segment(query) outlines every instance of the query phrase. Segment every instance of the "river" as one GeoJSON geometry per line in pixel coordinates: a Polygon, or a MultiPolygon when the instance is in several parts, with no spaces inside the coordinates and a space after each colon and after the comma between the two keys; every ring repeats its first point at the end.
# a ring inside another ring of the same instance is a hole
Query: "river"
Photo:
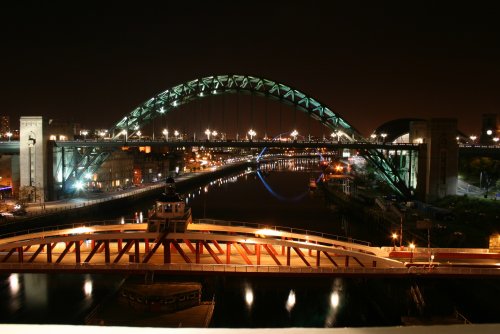
{"type": "MultiPolygon", "coordinates": [[[[500,293],[500,280],[453,279],[320,278],[221,277],[210,276],[206,277],[154,277],[158,280],[192,280],[202,282],[205,299],[215,298],[216,303],[212,327],[324,327],[389,326],[424,323],[446,323],[454,321],[452,317],[456,310],[472,322],[500,322],[500,307],[496,300],[500,293]]],[[[329,200],[320,189],[313,192],[309,191],[309,179],[321,175],[317,159],[282,160],[262,166],[262,171],[258,173],[248,170],[232,176],[219,179],[195,189],[181,189],[193,211],[193,217],[242,221],[314,230],[373,242],[375,245],[390,244],[385,232],[365,221],[358,221],[329,200]]],[[[119,275],[37,274],[0,275],[0,323],[83,324],[86,316],[97,305],[117,290],[124,278],[119,275]]],[[[148,198],[121,212],[96,213],[92,218],[118,219],[122,216],[130,217],[136,212],[145,212],[154,199],[148,198]]]]}

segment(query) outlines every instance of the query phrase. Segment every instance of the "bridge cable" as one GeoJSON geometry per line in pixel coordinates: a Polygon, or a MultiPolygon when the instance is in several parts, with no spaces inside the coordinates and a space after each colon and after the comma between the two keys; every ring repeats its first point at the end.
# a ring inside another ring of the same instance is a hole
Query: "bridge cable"
{"type": "Polygon", "coordinates": [[[239,92],[236,97],[236,105],[237,103],[236,110],[236,140],[238,140],[239,134],[238,136],[239,128],[239,94],[240,96],[239,92]]]}
{"type": "Polygon", "coordinates": [[[266,92],[265,105],[265,134],[264,138],[267,139],[268,125],[268,95],[266,92]]]}

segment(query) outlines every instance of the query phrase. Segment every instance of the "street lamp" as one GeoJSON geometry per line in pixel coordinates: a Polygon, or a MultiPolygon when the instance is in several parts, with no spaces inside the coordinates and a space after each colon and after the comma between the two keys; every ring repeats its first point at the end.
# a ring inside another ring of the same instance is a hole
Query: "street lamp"
{"type": "Polygon", "coordinates": [[[495,144],[498,144],[499,138],[498,137],[494,137],[493,140],[495,144]]]}
{"type": "Polygon", "coordinates": [[[294,141],[295,141],[298,134],[298,131],[297,130],[293,130],[290,135],[293,137],[294,141]]]}
{"type": "Polygon", "coordinates": [[[395,250],[395,247],[396,241],[398,238],[398,237],[397,233],[393,233],[392,235],[393,243],[393,250],[395,250]]]}
{"type": "Polygon", "coordinates": [[[207,138],[207,140],[210,140],[211,131],[208,129],[206,129],[204,133],[206,134],[207,138]]]}
{"type": "Polygon", "coordinates": [[[477,136],[473,135],[471,135],[470,138],[472,140],[472,144],[474,144],[474,143],[477,138],[477,136]]]}
{"type": "Polygon", "coordinates": [[[486,131],[486,134],[489,136],[491,136],[493,132],[490,128],[489,130],[486,131]]]}
{"type": "Polygon", "coordinates": [[[165,140],[168,141],[168,137],[169,131],[166,129],[165,128],[162,132],[162,134],[165,136],[165,140]]]}
{"type": "Polygon", "coordinates": [[[84,140],[86,140],[86,136],[88,135],[88,131],[87,130],[83,130],[82,132],[81,130],[81,134],[84,136],[84,140]]]}
{"type": "Polygon", "coordinates": [[[370,138],[373,140],[371,141],[375,141],[377,136],[374,132],[373,134],[370,135],[370,138]]]}
{"type": "Polygon", "coordinates": [[[11,138],[13,134],[9,131],[9,132],[6,133],[7,138],[8,136],[8,141],[11,141],[11,138]]]}
{"type": "Polygon", "coordinates": [[[141,135],[142,135],[141,131],[137,131],[137,135],[139,139],[140,141],[141,139],[141,135]]]}
{"type": "Polygon", "coordinates": [[[213,132],[212,130],[212,135],[214,138],[215,141],[215,138],[218,134],[218,132],[214,130],[213,132]]]}
{"type": "Polygon", "coordinates": [[[253,139],[253,136],[257,135],[256,134],[256,132],[252,129],[251,128],[248,132],[248,133],[250,137],[250,141],[254,140],[253,139]]]}
{"type": "Polygon", "coordinates": [[[381,133],[380,135],[382,138],[383,143],[385,143],[385,139],[387,136],[387,134],[385,133],[381,133]]]}
{"type": "Polygon", "coordinates": [[[179,133],[176,129],[174,132],[174,137],[175,135],[177,141],[179,134],[179,133]]]}
{"type": "Polygon", "coordinates": [[[411,252],[410,263],[414,262],[413,261],[413,253],[415,248],[415,244],[414,243],[410,243],[409,247],[410,247],[411,252]]]}
{"type": "Polygon", "coordinates": [[[125,141],[127,141],[127,137],[128,133],[126,129],[125,129],[121,131],[121,134],[125,136],[124,137],[125,141]]]}

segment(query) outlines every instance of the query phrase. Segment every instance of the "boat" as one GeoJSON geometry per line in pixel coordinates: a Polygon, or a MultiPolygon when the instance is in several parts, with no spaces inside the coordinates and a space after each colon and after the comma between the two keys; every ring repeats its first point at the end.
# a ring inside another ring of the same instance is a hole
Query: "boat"
{"type": "Polygon", "coordinates": [[[173,178],[169,177],[166,181],[165,190],[160,197],[156,199],[154,207],[150,210],[148,210],[148,232],[177,232],[181,233],[185,232],[187,227],[192,221],[191,208],[187,206],[183,198],[176,191],[175,182],[173,178]]]}

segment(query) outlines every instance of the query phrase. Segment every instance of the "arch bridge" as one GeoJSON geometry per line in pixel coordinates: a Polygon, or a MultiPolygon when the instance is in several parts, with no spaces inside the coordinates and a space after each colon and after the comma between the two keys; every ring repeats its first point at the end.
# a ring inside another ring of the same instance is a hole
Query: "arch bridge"
{"type": "MultiPolygon", "coordinates": [[[[313,119],[339,134],[339,138],[348,143],[355,143],[359,141],[364,141],[363,136],[339,114],[316,99],[290,86],[267,79],[246,75],[229,74],[204,77],[180,84],[156,95],[140,105],[121,119],[107,131],[116,139],[122,132],[127,137],[135,134],[154,119],[170,112],[180,106],[195,100],[222,94],[252,94],[281,102],[288,105],[293,105],[295,109],[304,112],[313,119]]],[[[365,158],[376,166],[378,175],[388,182],[395,192],[405,197],[411,197],[410,184],[412,178],[409,175],[411,171],[410,162],[406,162],[406,167],[402,169],[394,165],[381,150],[374,148],[368,148],[361,152],[365,158]]],[[[64,168],[64,161],[58,165],[61,170],[55,172],[61,175],[65,183],[82,179],[85,174],[93,174],[110,154],[110,150],[102,147],[85,147],[80,151],[72,168],[64,168]]]]}

